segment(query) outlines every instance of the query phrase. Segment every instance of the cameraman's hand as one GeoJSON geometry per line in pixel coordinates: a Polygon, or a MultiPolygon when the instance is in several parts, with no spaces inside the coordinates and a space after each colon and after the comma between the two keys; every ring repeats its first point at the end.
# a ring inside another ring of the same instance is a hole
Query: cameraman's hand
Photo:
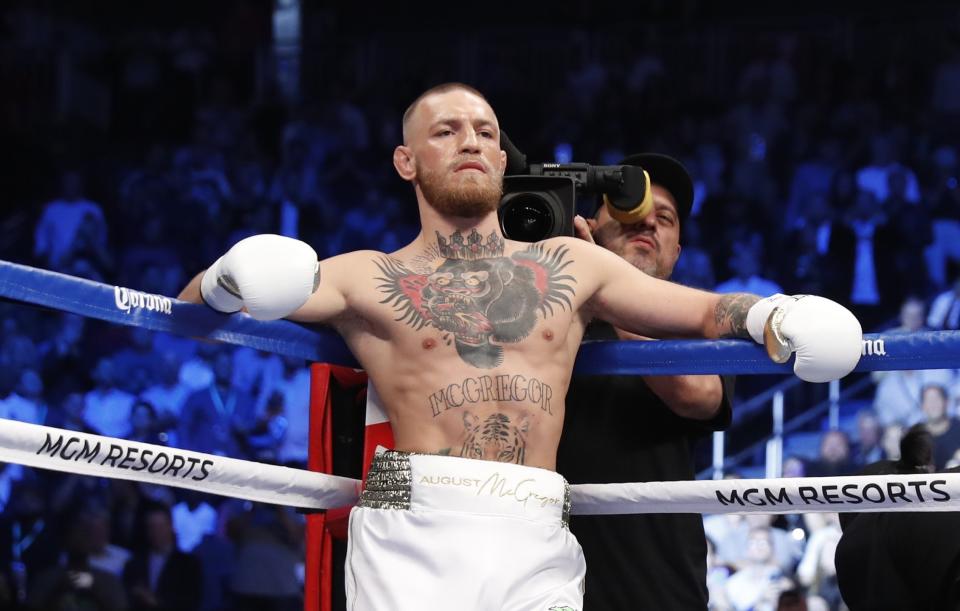
{"type": "Polygon", "coordinates": [[[594,219],[588,219],[578,215],[574,216],[574,228],[576,237],[594,244],[596,243],[591,233],[597,228],[597,221],[594,219]]]}

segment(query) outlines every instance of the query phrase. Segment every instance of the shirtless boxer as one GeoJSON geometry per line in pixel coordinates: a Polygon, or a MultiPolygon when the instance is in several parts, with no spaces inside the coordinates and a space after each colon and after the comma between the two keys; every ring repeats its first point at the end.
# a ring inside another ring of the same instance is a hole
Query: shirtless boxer
{"type": "Polygon", "coordinates": [[[456,82],[428,90],[409,107],[403,118],[403,143],[394,150],[393,163],[400,176],[414,185],[422,229],[416,240],[395,252],[355,251],[318,262],[306,243],[265,234],[241,241],[185,288],[180,297],[230,313],[244,308],[257,319],[282,318],[330,325],[342,335],[381,396],[393,430],[397,451],[379,454],[372,467],[359,505],[351,512],[347,564],[347,603],[349,609],[581,609],[584,564],[580,547],[565,525],[568,503],[566,483],[553,469],[564,416],[564,398],[586,323],[594,316],[636,333],[653,337],[743,337],[763,343],[764,327],[770,317],[786,351],[796,351],[795,373],[806,380],[824,381],[845,376],[857,363],[861,350],[861,327],[851,313],[840,305],[818,297],[761,299],[749,294],[719,295],[686,288],[644,274],[613,253],[577,238],[559,237],[532,244],[504,240],[497,217],[506,157],[500,146],[498,120],[482,94],[456,82]]]}

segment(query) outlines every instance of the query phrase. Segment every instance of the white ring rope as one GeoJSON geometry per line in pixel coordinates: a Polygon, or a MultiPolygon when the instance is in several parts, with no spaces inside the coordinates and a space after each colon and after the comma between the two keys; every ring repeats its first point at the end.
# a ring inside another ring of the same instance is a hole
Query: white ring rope
{"type": "Polygon", "coordinates": [[[571,486],[572,514],[597,515],[655,513],[773,513],[916,511],[960,511],[960,472],[926,474],[854,476],[802,478],[714,480],[609,484],[588,484],[571,486]]]}
{"type": "MultiPolygon", "coordinates": [[[[29,466],[86,475],[133,480],[184,488],[248,500],[311,509],[325,509],[354,505],[361,487],[358,480],[161,446],[0,419],[0,460],[29,466]]],[[[597,515],[652,513],[768,513],[915,511],[960,511],[960,473],[667,482],[571,485],[572,514],[597,515]]]]}
{"type": "Polygon", "coordinates": [[[310,509],[332,508],[353,505],[359,496],[360,482],[354,479],[214,455],[31,424],[7,419],[0,419],[0,460],[35,467],[86,475],[131,480],[190,489],[247,500],[310,509]]]}

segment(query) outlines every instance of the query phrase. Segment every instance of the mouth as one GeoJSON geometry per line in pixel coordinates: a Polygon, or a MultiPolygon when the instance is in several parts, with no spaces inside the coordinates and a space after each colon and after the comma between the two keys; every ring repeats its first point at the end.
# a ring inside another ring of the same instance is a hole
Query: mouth
{"type": "Polygon", "coordinates": [[[641,244],[646,246],[652,250],[656,250],[657,246],[656,241],[652,238],[648,236],[642,235],[637,235],[628,239],[629,243],[641,244]]]}
{"type": "Polygon", "coordinates": [[[466,170],[473,170],[478,171],[482,173],[486,173],[486,169],[482,163],[475,161],[467,162],[461,164],[456,167],[455,172],[465,171],[466,170]]]}

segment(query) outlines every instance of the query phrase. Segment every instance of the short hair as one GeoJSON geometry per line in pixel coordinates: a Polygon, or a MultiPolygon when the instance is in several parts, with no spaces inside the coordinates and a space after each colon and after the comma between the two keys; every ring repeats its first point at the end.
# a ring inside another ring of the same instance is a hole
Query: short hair
{"type": "Polygon", "coordinates": [[[934,452],[934,438],[925,425],[918,423],[910,428],[903,436],[900,441],[901,458],[896,463],[897,471],[901,473],[930,472],[935,461],[934,452]]]}
{"type": "Polygon", "coordinates": [[[431,95],[445,93],[456,90],[463,90],[475,95],[486,101],[486,97],[477,89],[469,85],[459,82],[447,82],[431,87],[422,93],[408,106],[403,115],[402,120],[402,127],[404,135],[404,141],[406,141],[406,129],[409,122],[420,102],[425,98],[431,95]]]}
{"type": "Polygon", "coordinates": [[[940,395],[942,399],[947,400],[949,399],[949,394],[945,386],[939,383],[929,383],[925,385],[921,388],[921,396],[931,389],[936,391],[940,395]]]}

